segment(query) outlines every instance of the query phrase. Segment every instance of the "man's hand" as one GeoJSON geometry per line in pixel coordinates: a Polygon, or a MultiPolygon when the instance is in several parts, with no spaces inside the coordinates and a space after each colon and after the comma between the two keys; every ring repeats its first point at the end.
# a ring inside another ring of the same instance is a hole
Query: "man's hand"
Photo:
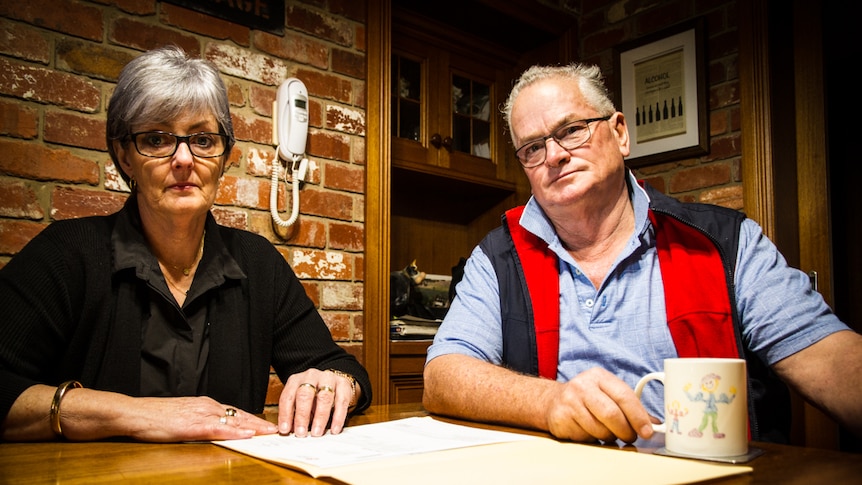
{"type": "Polygon", "coordinates": [[[639,436],[645,439],[651,438],[653,431],[650,416],[631,388],[616,376],[601,368],[593,368],[580,374],[566,383],[548,389],[546,397],[548,405],[547,426],[550,433],[557,437],[581,442],[594,440],[611,441],[618,439],[628,443],[634,442],[639,436]]]}

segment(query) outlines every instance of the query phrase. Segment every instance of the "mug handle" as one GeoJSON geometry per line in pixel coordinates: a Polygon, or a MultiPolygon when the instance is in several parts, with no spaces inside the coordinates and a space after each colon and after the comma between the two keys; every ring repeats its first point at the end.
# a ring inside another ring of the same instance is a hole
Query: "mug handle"
{"type": "MultiPolygon", "coordinates": [[[[652,380],[660,380],[664,386],[665,372],[653,372],[655,373],[650,373],[641,378],[636,385],[634,391],[638,398],[640,399],[643,389],[648,382],[652,380]]],[[[664,433],[666,432],[666,423],[664,422],[658,424],[652,424],[654,431],[664,433]]]]}

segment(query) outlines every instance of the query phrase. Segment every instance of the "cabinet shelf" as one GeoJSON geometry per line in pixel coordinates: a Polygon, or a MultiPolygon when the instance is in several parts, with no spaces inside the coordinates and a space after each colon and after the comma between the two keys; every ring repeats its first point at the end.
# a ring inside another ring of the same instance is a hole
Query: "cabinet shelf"
{"type": "Polygon", "coordinates": [[[492,179],[485,179],[450,170],[418,164],[399,163],[393,165],[391,175],[391,210],[395,215],[460,224],[467,224],[516,192],[515,183],[492,179]]]}

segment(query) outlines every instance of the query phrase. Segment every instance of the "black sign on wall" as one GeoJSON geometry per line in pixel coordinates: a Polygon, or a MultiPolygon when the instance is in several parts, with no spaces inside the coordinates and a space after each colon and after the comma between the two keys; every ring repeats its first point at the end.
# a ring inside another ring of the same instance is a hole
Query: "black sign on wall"
{"type": "Polygon", "coordinates": [[[164,0],[177,5],[255,29],[277,34],[284,34],[285,0],[164,0]]]}

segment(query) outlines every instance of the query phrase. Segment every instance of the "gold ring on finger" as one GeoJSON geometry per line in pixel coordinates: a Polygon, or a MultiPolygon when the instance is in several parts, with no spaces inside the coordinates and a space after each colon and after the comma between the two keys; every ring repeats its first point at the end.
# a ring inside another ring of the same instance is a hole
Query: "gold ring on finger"
{"type": "Polygon", "coordinates": [[[234,408],[226,408],[225,411],[225,416],[236,416],[237,414],[237,410],[234,408]]]}
{"type": "Polygon", "coordinates": [[[317,392],[317,386],[313,385],[315,384],[307,383],[303,383],[299,385],[300,389],[302,387],[309,387],[316,392],[317,392]]]}
{"type": "Polygon", "coordinates": [[[335,392],[333,388],[329,386],[325,385],[323,386],[321,386],[317,392],[318,394],[321,392],[326,391],[330,392],[334,394],[335,392]]]}

